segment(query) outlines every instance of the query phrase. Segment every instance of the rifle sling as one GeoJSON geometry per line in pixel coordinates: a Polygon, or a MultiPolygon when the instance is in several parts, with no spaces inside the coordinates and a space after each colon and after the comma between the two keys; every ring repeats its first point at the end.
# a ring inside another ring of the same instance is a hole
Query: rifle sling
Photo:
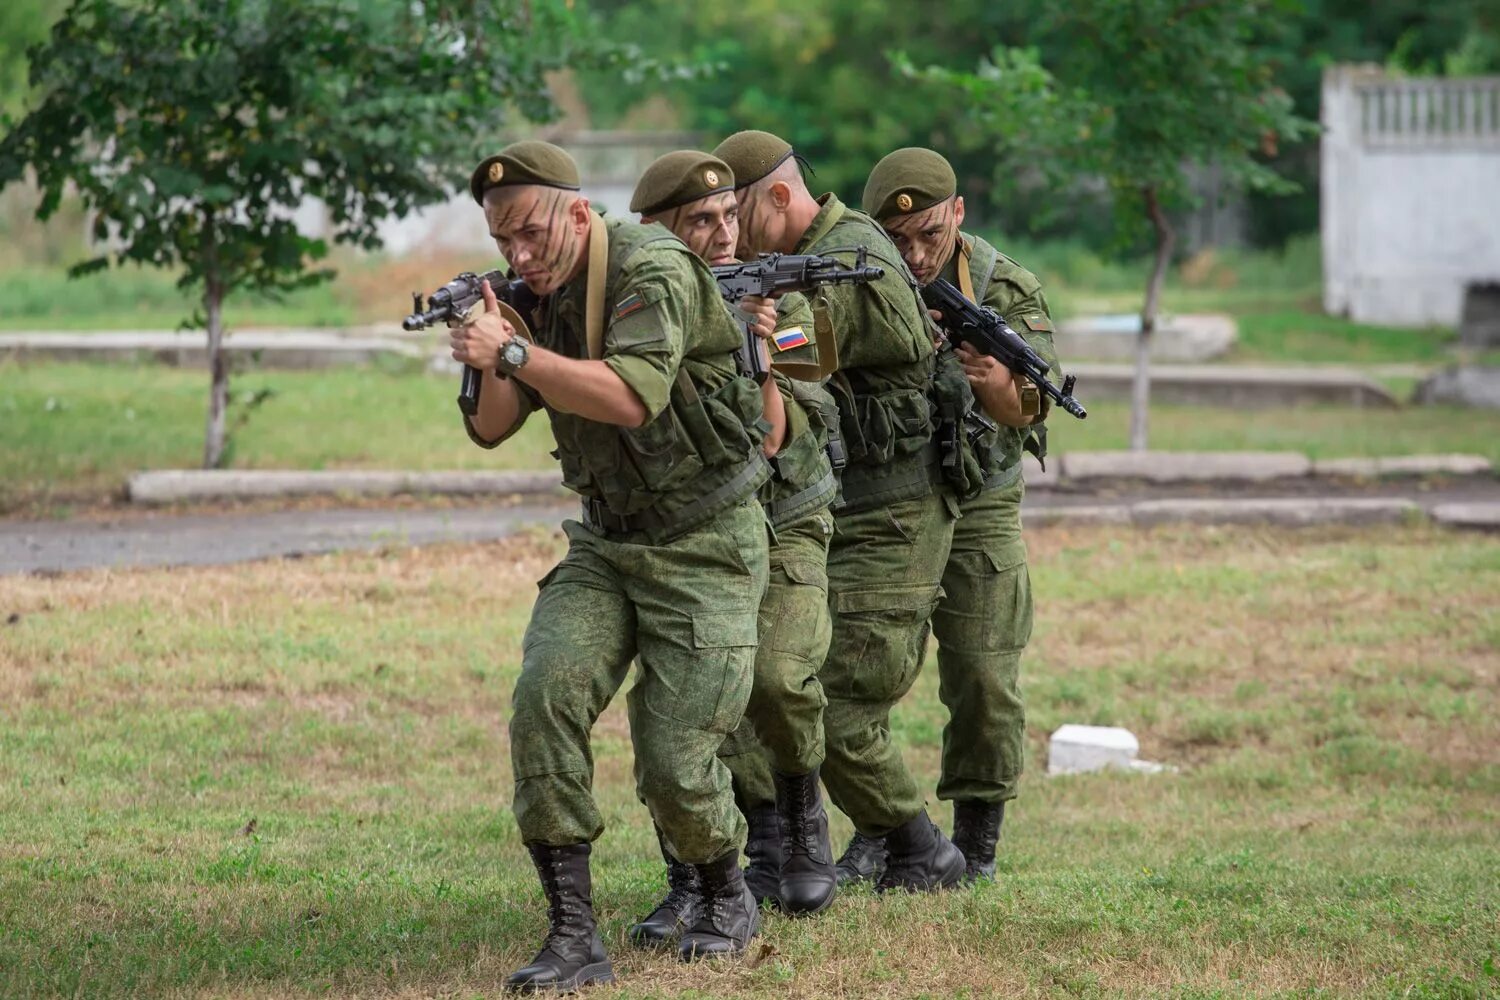
{"type": "Polygon", "coordinates": [[[606,305],[604,301],[608,256],[608,233],[603,217],[596,213],[590,212],[590,229],[588,271],[586,290],[585,312],[587,350],[589,359],[602,360],[606,305]]]}

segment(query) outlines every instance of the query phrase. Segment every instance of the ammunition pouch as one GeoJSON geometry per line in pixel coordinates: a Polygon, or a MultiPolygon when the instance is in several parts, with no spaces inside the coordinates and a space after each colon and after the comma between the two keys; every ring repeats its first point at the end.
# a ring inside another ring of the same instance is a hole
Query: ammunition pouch
{"type": "Polygon", "coordinates": [[[957,356],[951,349],[944,347],[938,354],[932,388],[932,400],[937,413],[937,429],[934,437],[939,451],[941,476],[960,500],[970,499],[982,490],[993,467],[992,450],[984,445],[984,438],[993,436],[983,429],[979,434],[971,433],[970,414],[977,405],[957,356]]]}
{"type": "Polygon", "coordinates": [[[576,419],[554,421],[554,432],[578,431],[575,447],[559,448],[565,486],[585,496],[585,522],[609,533],[644,532],[657,542],[679,535],[754,492],[771,474],[759,448],[766,432],[758,387],[742,377],[728,378],[712,389],[692,378],[689,358],[681,367],[666,410],[641,428],[620,428],[613,444],[605,444],[597,433],[583,434],[588,422],[576,419]]]}

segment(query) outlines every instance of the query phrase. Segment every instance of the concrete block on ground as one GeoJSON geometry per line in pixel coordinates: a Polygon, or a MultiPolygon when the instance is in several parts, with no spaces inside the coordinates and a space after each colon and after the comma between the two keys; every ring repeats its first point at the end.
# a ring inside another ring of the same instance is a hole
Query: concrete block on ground
{"type": "Polygon", "coordinates": [[[1453,476],[1486,475],[1493,471],[1491,462],[1482,456],[1462,454],[1444,454],[1377,457],[1373,458],[1347,458],[1314,460],[1313,475],[1367,478],[1392,477],[1414,477],[1444,475],[1453,476]]]}
{"type": "MultiPolygon", "coordinates": [[[[1399,402],[1382,384],[1362,373],[1351,369],[1222,365],[1151,365],[1151,398],[1153,402],[1246,409],[1282,408],[1304,405],[1334,405],[1383,408],[1398,408],[1399,402]]],[[[1133,381],[1133,366],[1121,364],[1064,363],[1064,372],[1079,377],[1075,394],[1087,405],[1098,400],[1129,400],[1133,381]]]]}
{"type": "MultiPolygon", "coordinates": [[[[1163,316],[1152,338],[1151,358],[1159,362],[1201,362],[1224,356],[1237,341],[1237,325],[1232,317],[1220,314],[1163,316]]],[[[1140,331],[1140,318],[1137,313],[1077,318],[1059,323],[1054,336],[1059,356],[1064,359],[1083,358],[1099,361],[1129,361],[1134,359],[1140,331]]],[[[1064,372],[1073,370],[1065,363],[1064,372]]]]}
{"type": "Polygon", "coordinates": [[[1432,507],[1431,514],[1434,521],[1443,526],[1462,529],[1496,532],[1500,532],[1500,501],[1476,501],[1440,504],[1432,507]]]}
{"type": "Polygon", "coordinates": [[[214,500],[238,500],[272,497],[345,496],[390,496],[404,494],[463,495],[547,495],[561,489],[561,475],[554,472],[521,472],[451,471],[417,472],[372,470],[333,470],[311,471],[277,470],[159,470],[134,474],[128,480],[127,491],[132,503],[151,504],[214,500]]]}
{"type": "Polygon", "coordinates": [[[1399,523],[1420,516],[1421,508],[1415,501],[1404,498],[1309,498],[1169,499],[1138,502],[1131,507],[1134,523],[1141,525],[1180,523],[1215,524],[1268,524],[1291,527],[1326,524],[1380,524],[1399,523]]]}
{"type": "Polygon", "coordinates": [[[1127,769],[1132,767],[1139,751],[1139,743],[1134,734],[1124,728],[1066,724],[1058,728],[1050,737],[1048,759],[1048,775],[1092,772],[1112,767],[1127,769]]]}
{"type": "Polygon", "coordinates": [[[1304,454],[1293,452],[1157,452],[1110,451],[1106,452],[1072,452],[1060,457],[1061,475],[1068,481],[1111,479],[1127,479],[1163,483],[1217,481],[1257,482],[1308,475],[1313,465],[1304,454]]]}

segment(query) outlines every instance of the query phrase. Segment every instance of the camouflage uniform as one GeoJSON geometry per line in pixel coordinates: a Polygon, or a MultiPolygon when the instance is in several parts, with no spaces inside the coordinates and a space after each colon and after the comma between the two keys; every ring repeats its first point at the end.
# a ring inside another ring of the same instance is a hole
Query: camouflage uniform
{"type": "Polygon", "coordinates": [[[835,509],[835,532],[828,554],[829,593],[833,612],[833,638],[820,678],[829,703],[824,716],[828,751],[822,774],[832,800],[867,834],[882,835],[922,814],[924,799],[890,737],[889,712],[915,682],[952,535],[955,503],[951,492],[938,484],[934,413],[928,397],[936,363],[925,316],[895,249],[874,221],[827,194],[795,252],[831,255],[852,264],[857,246],[868,248],[871,263],[884,267],[885,277],[871,285],[824,287],[818,297],[838,347],[839,370],[829,385],[839,406],[842,434],[849,462],[842,475],[843,503],[835,509]]]}
{"type": "MultiPolygon", "coordinates": [[[[604,301],[611,306],[602,358],[640,398],[651,417],[641,429],[614,427],[548,408],[566,486],[584,496],[583,518],[563,524],[570,546],[562,562],[544,578],[523,645],[523,664],[514,695],[511,739],[517,824],[526,843],[561,845],[594,840],[604,827],[591,793],[590,730],[638,656],[641,670],[630,720],[642,795],[674,855],[696,865],[736,853],[746,829],[729,791],[729,773],[715,756],[725,736],[739,724],[750,690],[757,637],[756,617],[767,579],[765,519],[755,493],[771,474],[758,448],[764,427],[757,388],[737,373],[731,354],[741,341],[705,265],[662,227],[607,221],[609,256],[604,301]]],[[[585,281],[580,277],[543,302],[533,320],[536,343],[570,357],[585,358],[585,281]]],[[[539,396],[520,382],[523,416],[543,404],[539,396]]]]}
{"type": "MultiPolygon", "coordinates": [[[[1020,504],[1024,489],[1020,465],[1023,449],[1045,456],[1045,424],[1020,429],[1002,426],[987,436],[990,471],[982,492],[961,504],[962,515],[955,528],[951,554],[943,576],[944,594],[933,617],[933,633],[937,640],[941,699],[951,713],[943,734],[942,768],[937,793],[940,799],[1001,802],[1014,798],[1023,765],[1025,715],[1018,680],[1019,660],[1032,630],[1032,605],[1026,547],[1021,535],[1020,504]]],[[[976,300],[1000,313],[1052,366],[1057,364],[1047,303],[1035,276],[979,238],[960,234],[968,253],[951,257],[939,275],[958,286],[957,266],[968,266],[976,300]]]]}

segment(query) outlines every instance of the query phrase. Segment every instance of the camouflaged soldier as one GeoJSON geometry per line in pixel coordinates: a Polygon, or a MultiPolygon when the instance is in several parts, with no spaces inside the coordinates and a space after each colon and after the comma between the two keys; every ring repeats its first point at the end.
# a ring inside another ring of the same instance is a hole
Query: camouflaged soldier
{"type": "MultiPolygon", "coordinates": [[[[1007,800],[1014,799],[1023,764],[1024,709],[1018,682],[1019,661],[1032,631],[1032,602],[1020,516],[1023,448],[1044,457],[1046,396],[1040,396],[1040,409],[1022,405],[1021,381],[999,363],[964,346],[959,350],[976,397],[999,426],[988,437],[988,474],[981,493],[963,503],[942,585],[944,593],[932,620],[937,641],[941,699],[951,714],[944,732],[938,797],[954,802],[954,843],[965,853],[968,878],[993,878],[996,846],[1007,800]]],[[[1057,370],[1048,309],[1038,278],[978,237],[960,232],[965,210],[951,165],[939,154],[926,149],[906,147],[883,158],[869,176],[861,207],[884,227],[922,285],[940,277],[952,282],[965,296],[997,311],[1057,370]]],[[[883,845],[857,835],[841,862],[840,878],[845,881],[878,875],[883,845]]]]}
{"type": "MultiPolygon", "coordinates": [[[[731,771],[736,800],[749,823],[746,879],[759,901],[772,900],[789,914],[816,914],[830,905],[837,885],[826,818],[818,785],[818,770],[824,755],[822,712],[825,700],[816,676],[828,649],[830,629],[826,589],[826,557],[833,524],[828,508],[838,489],[827,451],[826,414],[834,414],[832,397],[815,385],[794,386],[791,378],[774,372],[761,385],[764,415],[771,428],[761,448],[776,472],[761,494],[773,530],[769,584],[761,609],[754,684],[743,722],[718,753],[731,771]]],[[[733,173],[724,162],[703,152],[684,150],[661,156],[640,177],[630,208],[646,223],[656,221],[667,227],[710,265],[733,263],[739,235],[733,173]]],[[[765,370],[771,371],[770,345],[779,355],[809,339],[813,316],[804,296],[792,294],[777,302],[748,298],[739,304],[756,330],[765,370]]],[[[664,901],[630,932],[633,939],[646,944],[666,943],[691,924],[693,870],[664,849],[670,892],[664,901]]]]}
{"type": "Polygon", "coordinates": [[[555,436],[565,484],[584,498],[581,519],[564,522],[568,553],[543,579],[524,640],[510,731],[516,821],[549,901],[550,930],[536,960],[507,979],[508,989],[566,989],[613,978],[592,910],[589,855],[603,825],[591,792],[590,729],[639,657],[639,706],[631,725],[642,795],[672,854],[693,866],[699,882],[700,915],[681,941],[683,959],[740,952],[758,928],[758,912],[737,863],[745,829],[715,751],[742,717],[752,678],[758,611],[766,583],[766,528],[756,492],[771,474],[759,448],[764,427],[756,385],[738,374],[732,355],[742,340],[705,265],[662,228],[600,218],[578,193],[578,170],[566,153],[549,143],[517,142],[479,164],[470,182],[499,250],[541,303],[524,320],[486,296],[486,312],[452,333],[453,356],[484,371],[478,411],[465,425],[476,443],[493,448],[514,433],[534,409],[546,409],[555,436]]]}
{"type": "MultiPolygon", "coordinates": [[[[928,819],[922,795],[890,738],[889,711],[910,688],[917,675],[952,535],[957,500],[944,482],[944,460],[938,450],[939,410],[931,397],[937,368],[929,320],[899,254],[875,222],[829,195],[816,199],[807,191],[792,147],[773,134],[751,131],[730,136],[714,152],[736,172],[743,252],[825,253],[851,264],[861,246],[886,275],[872,284],[827,287],[817,296],[819,353],[836,351],[837,372],[829,382],[838,403],[847,461],[827,565],[834,637],[820,676],[828,702],[824,717],[827,756],[821,775],[832,799],[865,835],[885,838],[890,858],[878,887],[925,890],[954,884],[963,877],[964,857],[928,819]]],[[[960,377],[961,407],[973,401],[960,377]]]]}

